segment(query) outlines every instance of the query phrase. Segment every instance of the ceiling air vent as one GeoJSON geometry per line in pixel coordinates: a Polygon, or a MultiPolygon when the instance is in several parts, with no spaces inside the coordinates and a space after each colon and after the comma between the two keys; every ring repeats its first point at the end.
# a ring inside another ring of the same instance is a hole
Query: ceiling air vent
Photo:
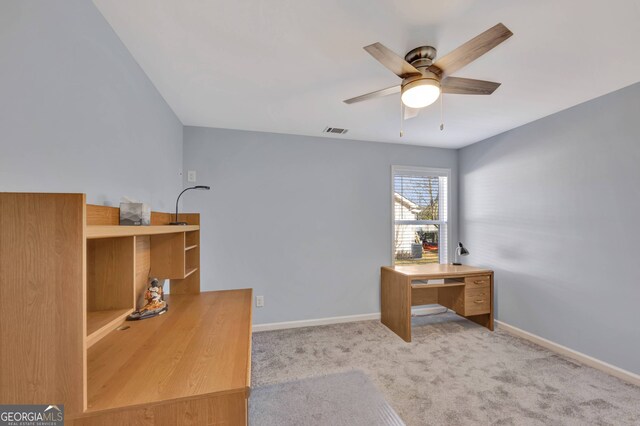
{"type": "Polygon", "coordinates": [[[339,128],[333,127],[326,127],[323,131],[324,133],[337,134],[344,134],[348,132],[348,129],[339,128]]]}

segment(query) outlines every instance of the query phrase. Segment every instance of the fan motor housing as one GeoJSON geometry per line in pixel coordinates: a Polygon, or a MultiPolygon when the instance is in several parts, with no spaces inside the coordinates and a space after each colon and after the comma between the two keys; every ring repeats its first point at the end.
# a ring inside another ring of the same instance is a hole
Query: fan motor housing
{"type": "Polygon", "coordinates": [[[405,56],[405,60],[409,63],[415,67],[419,69],[424,67],[428,67],[432,65],[437,53],[437,51],[434,47],[430,46],[420,46],[409,51],[405,56]]]}
{"type": "Polygon", "coordinates": [[[422,68],[417,68],[421,71],[422,75],[409,77],[402,80],[402,86],[403,91],[406,87],[408,89],[412,84],[417,81],[426,79],[435,81],[437,86],[440,87],[440,78],[434,73],[427,70],[421,67],[422,68]]]}

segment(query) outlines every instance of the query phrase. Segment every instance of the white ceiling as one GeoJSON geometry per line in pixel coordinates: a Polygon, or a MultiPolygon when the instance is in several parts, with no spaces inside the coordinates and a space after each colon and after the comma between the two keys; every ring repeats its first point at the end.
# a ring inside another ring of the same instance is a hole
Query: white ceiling
{"type": "Polygon", "coordinates": [[[494,0],[227,0],[223,1],[167,0],[93,0],[174,111],[185,125],[240,129],[319,136],[326,125],[350,129],[342,138],[459,148],[631,84],[640,80],[640,2],[636,0],[544,0],[532,1],[494,0]],[[419,117],[404,122],[405,137],[399,138],[400,95],[349,105],[342,103],[344,99],[397,84],[400,80],[361,48],[378,40],[401,55],[418,45],[433,45],[441,56],[500,21],[510,28],[515,36],[454,75],[502,82],[502,86],[491,96],[444,95],[445,131],[439,131],[440,115],[438,102],[424,109],[419,117]]]}

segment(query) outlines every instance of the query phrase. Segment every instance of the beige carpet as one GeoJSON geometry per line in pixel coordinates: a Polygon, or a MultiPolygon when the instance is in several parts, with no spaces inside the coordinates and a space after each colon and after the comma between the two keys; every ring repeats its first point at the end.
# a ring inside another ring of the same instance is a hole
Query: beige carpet
{"type": "MultiPolygon", "coordinates": [[[[454,314],[413,319],[413,343],[406,343],[377,321],[369,321],[326,326],[253,333],[252,387],[256,387],[355,370],[363,371],[407,425],[640,425],[640,388],[554,353],[501,331],[491,332],[454,314]]],[[[260,421],[253,421],[252,426],[260,426],[260,421]]]]}

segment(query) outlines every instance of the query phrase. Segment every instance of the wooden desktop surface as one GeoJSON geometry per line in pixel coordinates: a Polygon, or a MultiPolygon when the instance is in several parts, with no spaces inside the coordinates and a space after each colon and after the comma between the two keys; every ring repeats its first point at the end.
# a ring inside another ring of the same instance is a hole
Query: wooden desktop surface
{"type": "Polygon", "coordinates": [[[122,331],[114,331],[91,347],[88,351],[88,412],[130,406],[232,392],[249,392],[250,379],[251,323],[251,289],[244,289],[179,295],[166,295],[169,311],[157,318],[123,323],[130,329],[122,331]]]}
{"type": "Polygon", "coordinates": [[[437,264],[423,264],[421,265],[406,265],[386,266],[382,269],[387,269],[414,278],[431,278],[454,277],[458,276],[462,277],[476,274],[480,275],[485,274],[492,273],[492,270],[488,269],[473,267],[465,265],[437,264]]]}

